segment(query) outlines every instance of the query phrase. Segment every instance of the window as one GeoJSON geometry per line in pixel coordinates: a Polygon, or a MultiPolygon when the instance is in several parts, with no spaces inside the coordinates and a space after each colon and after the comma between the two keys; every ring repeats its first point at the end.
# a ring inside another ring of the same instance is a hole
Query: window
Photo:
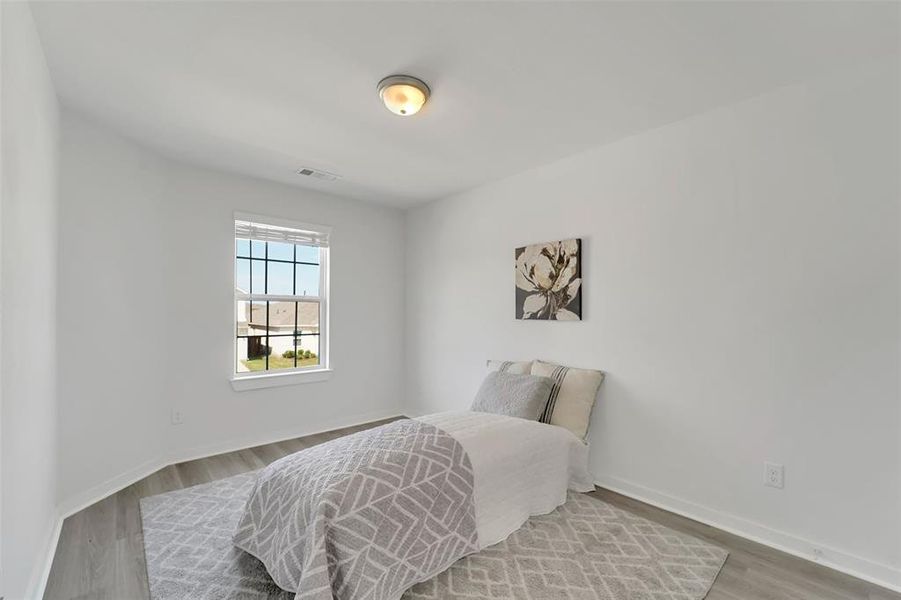
{"type": "Polygon", "coordinates": [[[326,370],[328,366],[328,250],[329,228],[236,214],[235,223],[235,350],[234,380],[261,376],[326,370]]]}

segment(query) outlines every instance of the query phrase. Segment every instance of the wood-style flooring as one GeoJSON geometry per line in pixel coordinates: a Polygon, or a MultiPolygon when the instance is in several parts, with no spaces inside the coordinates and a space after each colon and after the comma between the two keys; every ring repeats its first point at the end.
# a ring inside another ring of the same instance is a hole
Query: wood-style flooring
{"type": "MultiPolygon", "coordinates": [[[[149,599],[139,508],[140,498],[215,480],[260,468],[284,456],[326,441],[387,422],[381,421],[177,464],[165,468],[67,518],[64,523],[44,596],[45,600],[74,600],[103,599],[116,600],[149,599]]],[[[725,532],[603,489],[598,489],[593,495],[617,506],[672,528],[715,543],[730,550],[729,558],[708,596],[709,600],[901,600],[901,595],[725,532]]]]}

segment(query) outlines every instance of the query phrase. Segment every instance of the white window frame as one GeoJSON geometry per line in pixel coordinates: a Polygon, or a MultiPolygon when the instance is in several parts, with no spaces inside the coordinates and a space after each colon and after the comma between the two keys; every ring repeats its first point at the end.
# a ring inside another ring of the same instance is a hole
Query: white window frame
{"type": "MultiPolygon", "coordinates": [[[[232,363],[230,380],[233,388],[238,391],[328,380],[331,374],[329,344],[329,245],[319,247],[319,294],[315,296],[299,295],[256,294],[238,293],[236,264],[237,254],[237,237],[233,235],[231,261],[233,276],[233,312],[231,324],[232,336],[232,363]],[[235,328],[238,320],[238,305],[239,301],[258,302],[276,302],[280,301],[291,302],[314,301],[319,302],[320,312],[319,335],[319,364],[273,371],[237,373],[238,347],[235,328]]],[[[333,228],[328,226],[297,222],[284,219],[239,212],[235,212],[233,222],[246,221],[263,225],[282,227],[329,236],[333,228]]]]}

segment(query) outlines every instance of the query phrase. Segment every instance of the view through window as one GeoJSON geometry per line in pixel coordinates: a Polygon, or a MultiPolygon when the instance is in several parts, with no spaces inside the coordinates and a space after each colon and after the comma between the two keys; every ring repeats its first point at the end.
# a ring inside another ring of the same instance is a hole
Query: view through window
{"type": "Polygon", "coordinates": [[[327,296],[326,283],[328,247],[328,232],[290,227],[235,219],[235,233],[236,375],[324,368],[327,364],[325,352],[327,296]]]}

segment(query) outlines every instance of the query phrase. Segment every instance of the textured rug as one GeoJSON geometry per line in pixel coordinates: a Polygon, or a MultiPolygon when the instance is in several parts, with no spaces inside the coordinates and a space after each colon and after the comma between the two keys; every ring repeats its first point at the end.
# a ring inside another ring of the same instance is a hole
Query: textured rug
{"type": "MultiPolygon", "coordinates": [[[[456,600],[482,598],[513,600],[699,600],[705,597],[728,555],[723,549],[621,510],[596,498],[570,493],[567,503],[548,515],[534,517],[503,542],[460,560],[445,572],[406,591],[405,600],[456,600]]],[[[256,474],[249,473],[140,500],[148,576],[152,600],[212,599],[225,600],[273,598],[288,600],[294,596],[274,585],[260,562],[232,546],[231,540],[256,474]]]]}

